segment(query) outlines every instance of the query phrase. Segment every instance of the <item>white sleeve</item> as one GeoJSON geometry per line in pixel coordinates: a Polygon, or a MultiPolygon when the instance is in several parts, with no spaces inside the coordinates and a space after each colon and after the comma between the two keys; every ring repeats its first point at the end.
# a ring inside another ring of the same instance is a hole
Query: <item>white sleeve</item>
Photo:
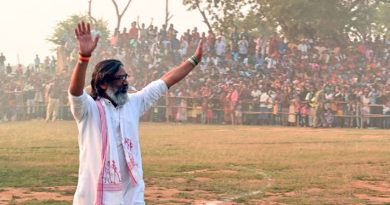
{"type": "Polygon", "coordinates": [[[139,97],[140,101],[140,116],[142,116],[147,110],[151,108],[153,104],[157,102],[158,100],[168,89],[167,85],[163,80],[159,79],[159,80],[154,81],[149,84],[140,91],[136,93],[137,97],[139,97]]]}
{"type": "Polygon", "coordinates": [[[81,121],[82,119],[86,117],[91,109],[91,102],[95,102],[94,101],[91,96],[89,96],[83,89],[83,92],[81,96],[73,96],[68,90],[68,97],[70,105],[70,109],[74,117],[77,121],[81,121]]]}

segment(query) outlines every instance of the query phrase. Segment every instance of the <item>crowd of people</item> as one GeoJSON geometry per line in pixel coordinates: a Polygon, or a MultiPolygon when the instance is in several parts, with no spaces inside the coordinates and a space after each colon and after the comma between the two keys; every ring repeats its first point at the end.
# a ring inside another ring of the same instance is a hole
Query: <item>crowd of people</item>
{"type": "MultiPolygon", "coordinates": [[[[179,122],[269,125],[320,127],[373,127],[390,128],[390,74],[389,70],[390,42],[384,35],[359,41],[347,37],[335,40],[306,38],[295,40],[289,40],[276,33],[270,36],[263,36],[246,31],[235,29],[230,34],[215,34],[210,31],[200,33],[196,27],[181,33],[171,24],[160,27],[132,22],[128,30],[115,31],[110,39],[97,49],[92,59],[103,59],[114,58],[122,61],[129,76],[129,83],[134,91],[144,86],[192,54],[200,39],[204,39],[205,54],[198,68],[167,93],[154,108],[144,115],[143,120],[150,121],[168,121],[179,122]]],[[[58,63],[54,57],[46,57],[42,63],[37,55],[33,66],[25,68],[21,66],[11,67],[2,52],[0,58],[0,85],[0,120],[5,121],[39,118],[48,120],[62,119],[66,120],[71,118],[67,102],[67,84],[71,71],[54,72],[58,63]]],[[[72,68],[77,59],[78,54],[73,41],[69,40],[64,46],[66,68],[72,68]]]]}

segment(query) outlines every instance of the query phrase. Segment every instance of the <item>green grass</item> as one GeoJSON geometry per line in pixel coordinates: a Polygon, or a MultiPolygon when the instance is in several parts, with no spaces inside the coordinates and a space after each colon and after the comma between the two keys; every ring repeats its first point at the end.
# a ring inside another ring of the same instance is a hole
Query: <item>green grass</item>
{"type": "MultiPolygon", "coordinates": [[[[388,130],[334,129],[318,129],[244,126],[206,126],[202,125],[141,123],[140,134],[143,155],[144,175],[147,187],[146,194],[147,202],[153,204],[174,202],[178,203],[186,203],[197,200],[219,200],[245,204],[254,204],[262,200],[291,204],[341,204],[372,203],[368,201],[356,198],[354,194],[363,191],[352,186],[353,181],[362,181],[390,183],[390,138],[388,130]],[[157,196],[150,191],[153,187],[178,191],[170,195],[166,193],[157,196]],[[310,191],[314,189],[321,191],[316,192],[310,191]]],[[[0,190],[11,187],[29,188],[35,192],[56,192],[67,196],[73,193],[49,190],[46,187],[59,186],[75,186],[77,182],[78,160],[77,130],[74,122],[65,122],[45,123],[41,121],[5,123],[0,124],[0,190]]],[[[22,203],[27,205],[70,204],[70,202],[58,201],[51,200],[31,200],[22,203]]],[[[19,204],[17,197],[12,203],[19,204]]],[[[361,193],[372,193],[369,190],[361,193]]]]}
{"type": "Polygon", "coordinates": [[[30,200],[32,201],[27,201],[20,204],[21,205],[69,205],[70,203],[66,201],[49,200],[40,201],[38,200],[30,200]]]}

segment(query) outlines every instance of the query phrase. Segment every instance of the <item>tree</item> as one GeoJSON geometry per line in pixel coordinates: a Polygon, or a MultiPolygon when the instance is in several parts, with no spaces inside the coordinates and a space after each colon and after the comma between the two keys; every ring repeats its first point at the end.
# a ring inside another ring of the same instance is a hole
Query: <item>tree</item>
{"type": "Polygon", "coordinates": [[[204,23],[208,26],[209,30],[214,33],[214,29],[222,33],[227,33],[235,26],[235,22],[242,20],[244,16],[242,11],[246,4],[245,0],[242,1],[238,0],[223,0],[225,1],[217,0],[183,0],[184,5],[188,6],[188,10],[193,10],[197,9],[199,11],[203,18],[204,23]]]}
{"type": "Polygon", "coordinates": [[[252,11],[250,11],[246,17],[241,21],[236,22],[235,24],[236,24],[238,29],[243,29],[247,31],[248,31],[255,36],[270,36],[277,31],[277,27],[274,22],[268,21],[264,18],[265,19],[259,19],[259,17],[252,11]]]}
{"type": "Polygon", "coordinates": [[[88,15],[92,22],[94,23],[98,22],[96,20],[92,15],[92,0],[88,0],[88,15]]]}
{"type": "Polygon", "coordinates": [[[211,31],[214,35],[213,29],[210,23],[209,18],[211,17],[208,17],[205,10],[207,9],[201,9],[200,1],[198,0],[183,0],[183,4],[189,6],[188,9],[189,10],[191,10],[198,9],[198,10],[202,16],[203,20],[203,21],[207,26],[210,32],[211,31]]]}
{"type": "Polygon", "coordinates": [[[166,0],[166,8],[165,12],[166,10],[165,15],[165,25],[168,26],[168,23],[173,16],[174,15],[171,15],[168,8],[169,2],[169,0],[166,0]]]}
{"type": "MultiPolygon", "coordinates": [[[[55,28],[53,33],[47,40],[58,46],[63,46],[68,43],[76,42],[75,36],[74,34],[74,30],[79,22],[83,21],[86,22],[90,22],[91,20],[89,16],[72,15],[67,19],[58,23],[55,28]]],[[[96,20],[96,22],[92,22],[92,26],[96,32],[99,32],[101,40],[99,40],[103,43],[106,42],[109,36],[108,23],[100,19],[101,20],[96,20]]]]}
{"type": "Polygon", "coordinates": [[[198,9],[206,19],[204,14],[209,15],[208,19],[213,28],[223,32],[227,32],[236,26],[250,31],[268,34],[276,30],[290,39],[299,39],[303,37],[329,39],[335,41],[342,41],[347,36],[355,36],[362,40],[369,36],[380,34],[388,31],[389,25],[388,13],[389,9],[389,0],[276,0],[244,0],[240,1],[236,0],[184,0],[183,4],[188,5],[190,10],[198,9]]]}
{"type": "Polygon", "coordinates": [[[117,21],[116,30],[119,31],[121,22],[123,16],[127,10],[131,2],[131,0],[128,0],[123,10],[122,11],[122,12],[119,11],[119,7],[116,1],[117,0],[112,0],[112,2],[114,5],[116,13],[117,19],[117,21]]]}
{"type": "Polygon", "coordinates": [[[254,8],[258,17],[272,22],[275,26],[280,27],[282,33],[290,39],[295,39],[303,37],[312,37],[316,36],[324,38],[328,38],[338,36],[344,31],[344,27],[349,18],[348,13],[347,14],[340,0],[296,0],[292,1],[282,0],[256,0],[252,2],[255,4],[252,8],[254,8]]]}
{"type": "Polygon", "coordinates": [[[374,18],[376,23],[377,21],[377,29],[381,32],[385,34],[387,34],[389,33],[390,23],[390,16],[388,15],[390,12],[390,4],[381,3],[378,7],[375,15],[374,18]]]}

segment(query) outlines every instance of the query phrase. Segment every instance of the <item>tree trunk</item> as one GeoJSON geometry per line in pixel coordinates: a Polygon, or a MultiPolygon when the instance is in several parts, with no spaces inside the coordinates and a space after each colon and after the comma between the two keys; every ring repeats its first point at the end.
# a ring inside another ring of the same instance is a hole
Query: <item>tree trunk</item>
{"type": "Polygon", "coordinates": [[[207,17],[205,11],[200,8],[200,4],[199,0],[196,0],[196,5],[199,11],[203,18],[203,22],[207,25],[208,28],[215,37],[215,35],[213,29],[210,23],[209,22],[207,17]]]}
{"type": "Polygon", "coordinates": [[[89,0],[88,4],[89,2],[88,9],[88,15],[90,19],[91,19],[93,24],[96,24],[97,20],[92,16],[92,0],[89,0]]]}
{"type": "Polygon", "coordinates": [[[165,24],[168,28],[168,23],[173,16],[171,14],[170,16],[169,9],[169,0],[166,0],[166,9],[165,20],[165,24]]]}
{"type": "Polygon", "coordinates": [[[112,2],[114,5],[117,17],[117,23],[116,30],[119,31],[120,31],[120,27],[121,21],[123,16],[127,10],[131,2],[131,0],[128,0],[128,1],[125,7],[121,13],[119,10],[119,8],[117,3],[116,0],[112,0],[112,2]]]}
{"type": "Polygon", "coordinates": [[[166,0],[166,4],[165,17],[165,25],[168,26],[168,22],[169,10],[168,8],[169,0],[166,0]]]}

